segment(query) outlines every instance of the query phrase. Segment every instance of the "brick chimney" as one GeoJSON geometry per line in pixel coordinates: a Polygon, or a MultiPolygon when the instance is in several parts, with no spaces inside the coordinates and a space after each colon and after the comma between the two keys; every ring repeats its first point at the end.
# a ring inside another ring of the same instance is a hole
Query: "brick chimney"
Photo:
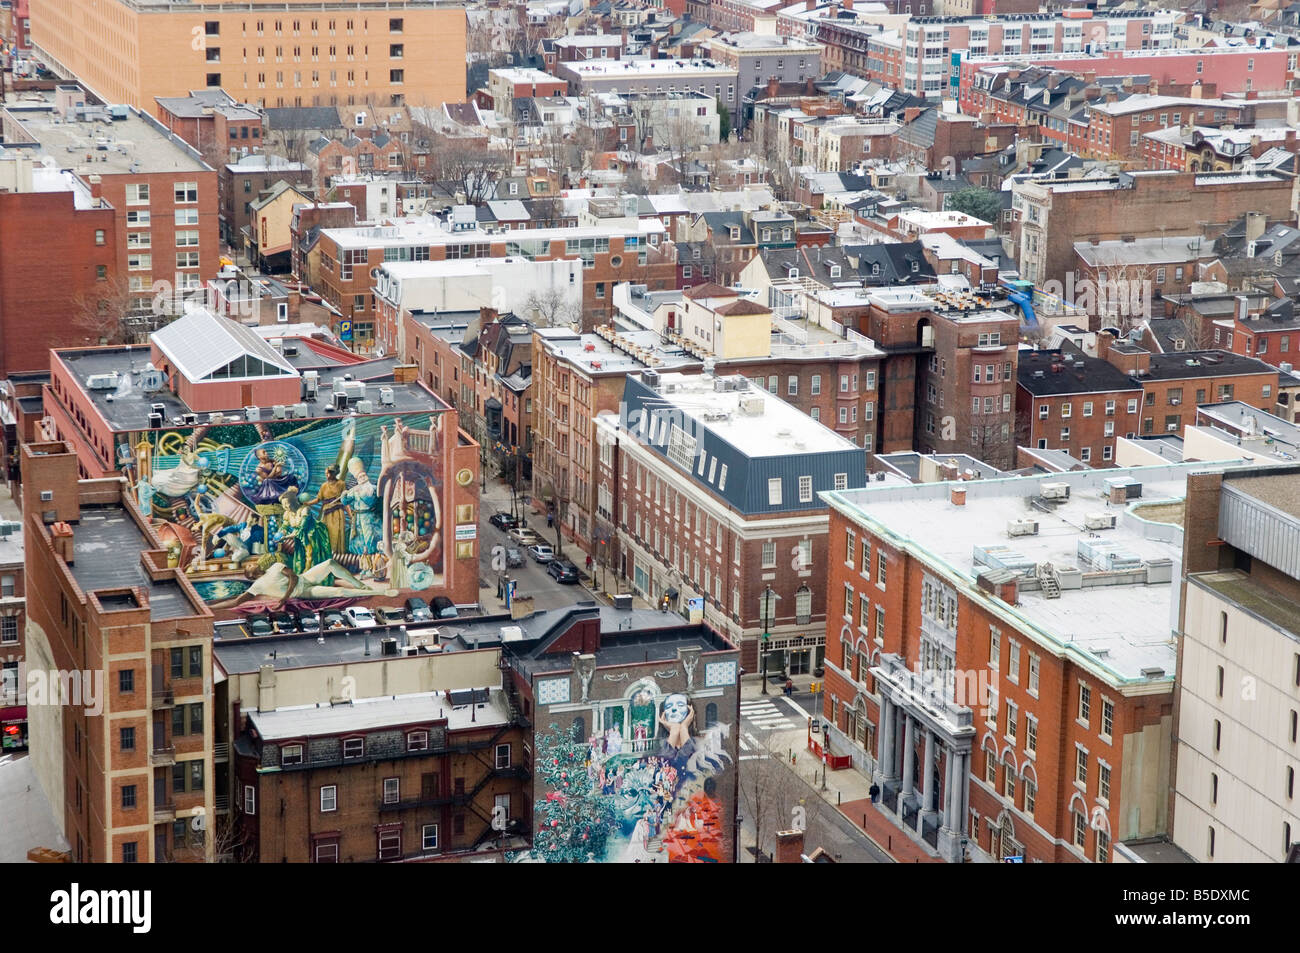
{"type": "Polygon", "coordinates": [[[854,0],[840,0],[840,6],[845,10],[852,10],[854,0]]]}
{"type": "Polygon", "coordinates": [[[766,96],[768,98],[776,98],[778,87],[778,81],[776,76],[770,76],[767,83],[766,96]]]}
{"type": "Polygon", "coordinates": [[[956,506],[964,506],[966,502],[966,488],[955,486],[950,489],[950,499],[952,504],[956,506]]]}
{"type": "Polygon", "coordinates": [[[67,521],[57,521],[51,525],[50,530],[52,538],[52,543],[55,553],[59,555],[67,565],[72,565],[74,561],[74,534],[72,526],[67,521]]]}
{"type": "Polygon", "coordinates": [[[801,863],[804,850],[804,832],[799,830],[788,830],[776,832],[777,843],[774,862],[779,864],[788,863],[801,863]]]}
{"type": "Polygon", "coordinates": [[[923,110],[921,107],[907,107],[904,111],[904,123],[909,124],[917,118],[923,110]]]}
{"type": "Polygon", "coordinates": [[[1136,371],[1144,372],[1149,371],[1151,352],[1140,349],[1133,351],[1120,351],[1110,347],[1107,352],[1107,360],[1115,367],[1125,373],[1131,374],[1136,371]]]}
{"type": "Polygon", "coordinates": [[[393,376],[394,382],[400,384],[413,383],[418,380],[419,374],[419,367],[415,364],[402,364],[393,367],[393,376]]]}

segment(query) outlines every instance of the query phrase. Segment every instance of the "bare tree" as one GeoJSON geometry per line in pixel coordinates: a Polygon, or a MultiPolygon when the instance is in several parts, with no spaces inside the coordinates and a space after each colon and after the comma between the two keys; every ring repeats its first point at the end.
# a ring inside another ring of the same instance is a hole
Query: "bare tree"
{"type": "Polygon", "coordinates": [[[533,291],[525,301],[525,307],[529,312],[536,324],[543,327],[555,327],[576,324],[581,318],[581,309],[562,293],[559,289],[551,288],[541,291],[533,291]]]}
{"type": "Polygon", "coordinates": [[[132,342],[134,338],[131,328],[135,297],[130,292],[128,280],[124,277],[117,277],[99,282],[93,292],[76,294],[69,303],[70,319],[79,343],[90,345],[113,345],[132,342]]]}
{"type": "Polygon", "coordinates": [[[672,166],[680,182],[685,182],[688,162],[705,144],[705,135],[703,129],[692,117],[683,115],[670,115],[662,123],[662,137],[664,150],[671,156],[672,166]]]}
{"type": "MultiPolygon", "coordinates": [[[[754,827],[756,862],[771,862],[773,852],[768,842],[773,842],[776,832],[796,828],[803,829],[806,820],[797,809],[802,807],[801,801],[806,792],[804,784],[783,762],[780,753],[774,753],[769,757],[743,762],[739,770],[740,808],[754,827]]],[[[771,744],[771,731],[765,739],[765,747],[771,744]]]]}
{"type": "Polygon", "coordinates": [[[448,190],[463,193],[466,204],[481,205],[495,196],[497,186],[508,171],[505,156],[490,149],[485,141],[455,138],[434,134],[431,138],[431,166],[424,178],[444,185],[448,190]]]}

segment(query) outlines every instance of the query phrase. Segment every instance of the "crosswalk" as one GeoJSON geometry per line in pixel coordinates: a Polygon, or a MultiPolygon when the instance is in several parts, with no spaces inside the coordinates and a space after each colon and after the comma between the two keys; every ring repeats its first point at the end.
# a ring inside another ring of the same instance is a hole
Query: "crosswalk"
{"type": "Polygon", "coordinates": [[[797,726],[771,700],[752,700],[740,702],[741,717],[760,730],[789,730],[797,726]]]}

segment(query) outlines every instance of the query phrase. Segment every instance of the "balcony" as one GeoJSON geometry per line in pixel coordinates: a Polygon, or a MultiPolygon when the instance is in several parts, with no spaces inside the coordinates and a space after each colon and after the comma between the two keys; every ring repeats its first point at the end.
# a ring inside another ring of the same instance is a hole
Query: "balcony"
{"type": "Polygon", "coordinates": [[[166,766],[175,764],[175,745],[170,745],[162,746],[156,745],[152,750],[150,756],[150,763],[155,766],[166,766]]]}
{"type": "Polygon", "coordinates": [[[170,689],[160,691],[155,691],[152,695],[152,709],[156,710],[161,709],[170,708],[174,706],[174,692],[170,689]]]}
{"type": "Polygon", "coordinates": [[[228,796],[220,795],[214,796],[214,810],[216,814],[228,814],[230,810],[230,800],[228,796]]]}
{"type": "Polygon", "coordinates": [[[229,761],[229,757],[230,747],[229,743],[217,743],[213,745],[213,759],[214,763],[229,761]]]}
{"type": "Polygon", "coordinates": [[[175,803],[168,795],[160,798],[155,798],[153,810],[153,819],[154,823],[168,822],[176,820],[176,808],[175,803]]]}

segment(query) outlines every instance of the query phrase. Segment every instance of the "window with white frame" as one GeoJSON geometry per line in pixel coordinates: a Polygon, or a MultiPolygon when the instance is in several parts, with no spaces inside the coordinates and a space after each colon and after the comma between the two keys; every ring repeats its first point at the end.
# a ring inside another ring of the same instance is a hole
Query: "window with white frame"
{"type": "Polygon", "coordinates": [[[361,737],[355,738],[346,738],[343,742],[343,756],[344,760],[358,759],[364,756],[365,739],[361,737]]]}
{"type": "Polygon", "coordinates": [[[281,750],[281,765],[283,766],[303,764],[303,745],[299,744],[292,745],[285,745],[281,750]]]}
{"type": "Polygon", "coordinates": [[[400,778],[386,778],[383,782],[383,804],[397,804],[400,800],[400,778]]]}
{"type": "Polygon", "coordinates": [[[243,814],[251,816],[256,814],[256,788],[252,785],[243,785],[243,814]]]}
{"type": "Polygon", "coordinates": [[[988,664],[990,668],[996,669],[1000,666],[1001,632],[997,627],[990,626],[989,659],[988,664]]]}
{"type": "Polygon", "coordinates": [[[498,770],[503,770],[511,766],[511,744],[498,744],[495,749],[495,768],[498,770]]]}
{"type": "Polygon", "coordinates": [[[1076,764],[1074,778],[1077,783],[1082,784],[1086,786],[1088,769],[1088,754],[1086,750],[1080,746],[1076,746],[1076,764]]]}
{"type": "Polygon", "coordinates": [[[774,568],[776,565],[776,544],[772,541],[767,541],[762,544],[762,555],[761,568],[774,568]]]}
{"type": "Polygon", "coordinates": [[[1039,688],[1040,659],[1036,653],[1030,652],[1028,658],[1028,678],[1027,689],[1030,694],[1037,697],[1039,688]]]}
{"type": "Polygon", "coordinates": [[[813,501],[813,481],[811,475],[804,475],[799,477],[798,485],[799,487],[799,501],[802,503],[808,503],[813,501]]]}
{"type": "Polygon", "coordinates": [[[337,810],[337,788],[334,784],[320,787],[320,808],[321,812],[331,812],[337,810]]]}
{"type": "Polygon", "coordinates": [[[1078,688],[1077,720],[1086,725],[1090,723],[1091,690],[1089,686],[1080,682],[1078,688]]]}
{"type": "Polygon", "coordinates": [[[427,731],[410,731],[407,736],[407,750],[410,752],[427,750],[429,745],[429,736],[427,731]]]}
{"type": "Polygon", "coordinates": [[[1027,712],[1025,722],[1026,731],[1025,736],[1025,749],[1028,754],[1036,754],[1037,731],[1037,718],[1027,712]]]}
{"type": "Polygon", "coordinates": [[[438,824],[426,824],[422,826],[422,850],[427,852],[438,850],[438,824]]]}
{"type": "Polygon", "coordinates": [[[883,589],[886,585],[887,575],[887,564],[886,555],[882,552],[877,552],[877,586],[883,589]]]}

